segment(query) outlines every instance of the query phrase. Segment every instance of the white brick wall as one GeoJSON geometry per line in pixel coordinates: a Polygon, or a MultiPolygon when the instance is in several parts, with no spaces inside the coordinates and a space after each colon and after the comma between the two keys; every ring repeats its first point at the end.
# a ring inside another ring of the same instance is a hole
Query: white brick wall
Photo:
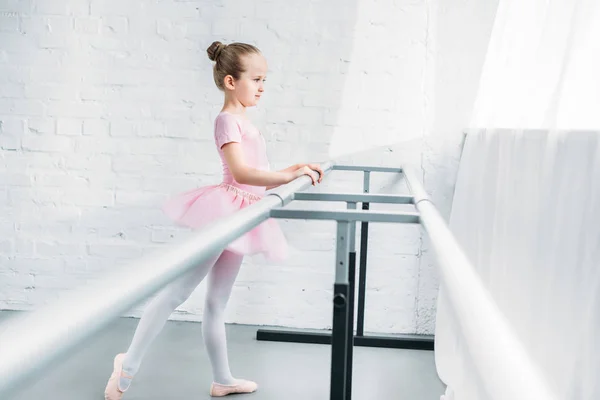
{"type": "MultiPolygon", "coordinates": [[[[268,58],[270,69],[265,99],[252,116],[267,138],[272,166],[281,168],[292,162],[327,159],[332,135],[347,132],[435,133],[430,140],[368,152],[349,160],[389,166],[408,161],[422,165],[428,188],[440,201],[443,212],[448,213],[461,132],[466,116],[436,110],[461,103],[467,111],[471,95],[465,94],[448,101],[449,68],[468,67],[458,82],[474,84],[485,40],[478,41],[469,65],[447,36],[456,29],[441,22],[463,23],[484,16],[489,23],[474,28],[479,35],[489,29],[492,1],[473,16],[464,2],[454,2],[461,13],[449,15],[433,1],[290,1],[283,7],[267,1],[88,0],[5,0],[0,3],[0,267],[0,309],[31,309],[53,299],[61,291],[101,276],[103,270],[123,267],[128,261],[183,240],[189,233],[172,225],[159,211],[164,200],[173,193],[220,181],[220,167],[211,137],[212,121],[223,99],[215,87],[205,49],[214,40],[241,40],[257,44],[268,58]]],[[[322,328],[330,326],[334,223],[324,222],[280,221],[294,249],[290,260],[280,265],[265,265],[258,259],[247,259],[235,288],[228,314],[228,322],[322,328]]],[[[432,332],[437,279],[429,258],[420,257],[427,250],[418,227],[375,225],[371,226],[366,328],[376,332],[432,332]]],[[[319,190],[360,191],[362,182],[360,174],[333,173],[319,190]]],[[[204,285],[178,311],[174,318],[201,320],[204,285]]],[[[404,186],[389,176],[373,175],[372,192],[403,192],[404,186]]],[[[467,42],[474,34],[465,28],[456,37],[467,42]]],[[[139,315],[141,306],[129,314],[139,315]]]]}

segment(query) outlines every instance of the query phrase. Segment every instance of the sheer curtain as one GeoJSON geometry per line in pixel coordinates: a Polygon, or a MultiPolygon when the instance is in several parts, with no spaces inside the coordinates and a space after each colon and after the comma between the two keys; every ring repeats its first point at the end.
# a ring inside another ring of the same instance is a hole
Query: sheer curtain
{"type": "MultiPolygon", "coordinates": [[[[594,399],[600,396],[600,266],[600,2],[592,0],[500,0],[456,183],[450,226],[497,306],[558,399],[573,400],[594,399]]],[[[505,397],[502,387],[487,387],[482,377],[503,374],[494,363],[475,369],[477,354],[461,333],[458,321],[470,315],[459,315],[446,295],[445,284],[441,281],[436,328],[436,360],[439,376],[448,387],[443,398],[458,400],[519,400],[505,397]]]]}

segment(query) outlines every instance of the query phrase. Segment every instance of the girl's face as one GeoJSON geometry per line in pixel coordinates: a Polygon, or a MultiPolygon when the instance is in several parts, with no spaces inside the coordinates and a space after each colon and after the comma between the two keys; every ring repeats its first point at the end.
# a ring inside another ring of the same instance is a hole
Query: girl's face
{"type": "Polygon", "coordinates": [[[245,72],[241,75],[239,79],[234,82],[233,87],[233,94],[238,101],[245,107],[249,107],[256,106],[264,91],[264,84],[267,72],[267,63],[264,57],[259,54],[251,54],[243,57],[243,61],[245,66],[245,72]]]}

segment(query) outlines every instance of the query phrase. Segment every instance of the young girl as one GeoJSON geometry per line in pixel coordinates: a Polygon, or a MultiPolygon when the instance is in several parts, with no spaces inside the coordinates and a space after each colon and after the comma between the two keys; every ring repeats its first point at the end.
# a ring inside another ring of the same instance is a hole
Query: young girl
{"type": "MultiPolygon", "coordinates": [[[[264,138],[246,117],[246,108],[257,105],[264,91],[264,82],[267,71],[267,63],[258,49],[251,45],[240,43],[226,45],[215,41],[207,50],[210,60],[215,62],[213,73],[216,86],[225,93],[224,105],[214,123],[214,139],[223,166],[223,182],[218,185],[199,188],[176,196],[168,201],[164,208],[165,212],[178,223],[193,228],[198,228],[215,219],[228,215],[261,199],[266,190],[290,182],[303,175],[310,176],[314,185],[322,180],[323,172],[317,164],[298,164],[277,172],[270,170],[264,138]]],[[[149,346],[162,329],[170,314],[189,297],[201,281],[208,275],[207,289],[202,326],[203,337],[213,371],[213,382],[210,389],[211,396],[219,397],[235,393],[249,393],[258,389],[255,382],[234,378],[229,369],[224,320],[224,311],[244,256],[263,252],[268,259],[277,260],[285,256],[286,243],[282,233],[274,220],[269,219],[234,241],[218,255],[196,267],[163,289],[148,305],[143,314],[128,350],[114,358],[114,370],[105,389],[105,400],[121,399],[139,368],[143,357],[149,346]]]]}

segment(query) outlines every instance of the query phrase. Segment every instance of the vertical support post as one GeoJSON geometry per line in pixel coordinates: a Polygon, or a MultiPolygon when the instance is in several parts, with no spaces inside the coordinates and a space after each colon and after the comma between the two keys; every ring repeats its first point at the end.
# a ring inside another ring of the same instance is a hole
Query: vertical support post
{"type": "MultiPolygon", "coordinates": [[[[348,279],[349,285],[348,317],[347,346],[347,368],[346,391],[346,400],[351,400],[352,396],[353,362],[354,332],[354,323],[355,291],[356,261],[356,249],[355,245],[356,227],[356,222],[351,222],[349,229],[349,269],[348,279]]],[[[347,202],[347,209],[356,210],[357,204],[353,202],[347,202]]]]}
{"type": "Polygon", "coordinates": [[[347,364],[347,346],[348,310],[349,284],[348,280],[349,264],[348,256],[349,246],[349,222],[345,221],[337,221],[337,235],[336,240],[337,244],[333,304],[333,318],[332,341],[330,400],[346,400],[347,364]]]}
{"type": "MultiPolygon", "coordinates": [[[[364,326],[366,286],[367,251],[368,241],[368,222],[362,222],[361,225],[360,246],[359,283],[358,295],[357,336],[364,336],[364,326]]],[[[368,194],[370,190],[370,171],[364,171],[363,192],[368,194]]],[[[369,210],[370,203],[366,202],[362,204],[362,210],[369,210]]]]}

